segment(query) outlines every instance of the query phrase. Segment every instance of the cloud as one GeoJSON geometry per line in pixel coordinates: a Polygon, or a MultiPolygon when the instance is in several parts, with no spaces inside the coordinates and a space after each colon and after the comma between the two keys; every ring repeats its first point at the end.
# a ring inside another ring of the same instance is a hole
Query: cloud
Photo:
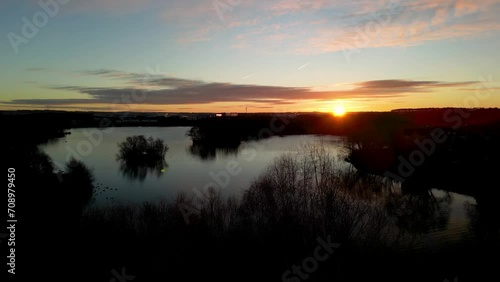
{"type": "MultiPolygon", "coordinates": [[[[202,83],[201,81],[186,79],[172,77],[168,77],[159,72],[159,70],[150,70],[150,73],[131,73],[120,71],[108,69],[101,69],[97,70],[90,70],[78,71],[72,72],[80,75],[97,76],[107,78],[118,79],[130,84],[134,85],[139,88],[141,87],[150,86],[163,87],[174,88],[191,85],[194,85],[202,83]]],[[[56,87],[57,89],[61,89],[61,87],[56,87]]]]}
{"type": "Polygon", "coordinates": [[[130,83],[136,83],[138,80],[147,76],[151,76],[151,75],[131,73],[107,69],[100,69],[96,70],[71,71],[72,74],[80,76],[97,76],[105,78],[124,80],[126,80],[130,83]]]}
{"type": "Polygon", "coordinates": [[[353,46],[359,49],[379,47],[418,45],[430,41],[453,39],[468,39],[500,31],[500,24],[497,19],[500,9],[500,2],[496,0],[423,0],[419,1],[405,0],[354,0],[277,0],[273,1],[257,0],[232,1],[228,0],[174,0],[170,1],[154,0],[86,0],[84,1],[71,1],[64,6],[64,11],[72,13],[113,15],[124,16],[135,13],[153,13],[160,22],[174,28],[176,42],[182,44],[196,44],[213,40],[217,36],[219,40],[235,40],[225,45],[240,48],[256,48],[251,42],[267,43],[269,41],[282,41],[285,48],[277,48],[259,44],[259,48],[279,49],[279,52],[314,53],[338,52],[346,49],[346,45],[353,46]],[[362,40],[359,29],[366,33],[367,25],[371,25],[372,30],[376,29],[374,24],[381,21],[388,23],[381,26],[380,32],[368,34],[369,40],[362,40]],[[273,28],[287,23],[291,20],[302,22],[296,29],[277,29],[273,28]],[[214,3],[222,3],[225,8],[218,11],[214,3]],[[235,37],[242,34],[248,39],[248,43],[235,37]],[[267,31],[259,34],[258,29],[267,31]],[[388,10],[390,19],[386,21],[388,10]]]}
{"type": "MultiPolygon", "coordinates": [[[[466,0],[457,0],[454,7],[455,9],[455,14],[456,16],[460,16],[478,11],[478,4],[480,4],[476,1],[466,0]]],[[[485,3],[481,3],[482,6],[485,3]]]]}
{"type": "Polygon", "coordinates": [[[112,74],[112,75],[120,73],[120,72],[115,71],[106,69],[101,69],[97,70],[83,71],[78,72],[84,75],[108,75],[112,74]]]}
{"type": "Polygon", "coordinates": [[[478,83],[477,81],[453,82],[424,81],[399,80],[376,80],[372,81],[368,81],[355,84],[362,89],[393,89],[410,88],[416,90],[420,88],[427,88],[450,87],[456,87],[470,85],[478,83]]]}
{"type": "MultiPolygon", "coordinates": [[[[254,18],[259,18],[258,25],[241,26],[237,25],[220,25],[216,32],[226,32],[233,35],[233,43],[227,46],[253,49],[255,45],[247,42],[257,42],[260,47],[287,53],[312,54],[334,52],[356,49],[383,47],[397,47],[421,45],[426,42],[458,39],[465,40],[498,33],[500,26],[497,16],[500,12],[500,2],[496,0],[475,1],[465,0],[381,1],[343,1],[283,0],[276,2],[251,1],[252,6],[244,9],[254,18]],[[296,27],[277,28],[287,24],[291,20],[299,22],[296,27]],[[273,41],[283,41],[283,48],[274,48],[273,41]],[[237,27],[239,31],[232,33],[227,31],[237,27]]],[[[227,13],[241,17],[240,22],[249,21],[242,15],[238,14],[240,6],[227,13]]],[[[213,32],[203,32],[203,39],[208,40],[213,36],[213,32]]]]}
{"type": "Polygon", "coordinates": [[[321,29],[317,29],[315,34],[306,39],[306,46],[312,46],[308,49],[302,48],[301,52],[308,51],[314,53],[332,52],[365,48],[398,46],[419,45],[429,41],[436,41],[452,39],[469,39],[494,33],[500,31],[500,24],[497,19],[500,8],[499,2],[488,0],[483,2],[443,0],[439,1],[424,1],[412,2],[402,1],[398,9],[391,9],[389,4],[385,4],[365,13],[354,13],[344,19],[338,21],[336,25],[327,26],[323,25],[321,29]]]}
{"type": "Polygon", "coordinates": [[[118,104],[122,103],[156,105],[183,105],[221,103],[228,102],[265,104],[270,105],[283,105],[297,103],[304,101],[326,101],[336,99],[374,99],[398,97],[405,96],[412,93],[430,92],[438,88],[451,88],[473,86],[480,82],[473,81],[453,82],[403,80],[399,79],[366,81],[350,84],[351,89],[345,89],[345,84],[341,90],[326,90],[316,91],[311,88],[239,84],[212,82],[156,75],[151,77],[145,74],[128,73],[102,69],[91,71],[84,71],[80,73],[105,77],[115,77],[116,74],[120,74],[119,79],[132,84],[122,88],[69,86],[45,86],[49,89],[75,92],[79,94],[81,98],[67,99],[16,99],[3,104],[48,105],[58,106],[63,105],[88,104],[118,104]]]}
{"type": "MultiPolygon", "coordinates": [[[[274,4],[270,3],[266,3],[269,5],[268,11],[269,9],[273,14],[278,16],[292,13],[305,12],[310,12],[328,8],[349,5],[351,1],[344,1],[336,0],[338,1],[316,0],[280,0],[279,2],[274,4]]],[[[367,1],[363,1],[366,5],[370,3],[367,1]]]]}
{"type": "Polygon", "coordinates": [[[211,39],[211,35],[216,31],[220,29],[221,28],[216,25],[210,23],[194,30],[185,32],[178,36],[177,37],[177,42],[186,44],[200,42],[210,41],[211,39]]]}
{"type": "Polygon", "coordinates": [[[444,7],[445,8],[439,8],[435,10],[434,16],[431,23],[433,25],[439,25],[445,22],[449,16],[449,12],[450,13],[448,8],[444,7]]]}
{"type": "Polygon", "coordinates": [[[276,15],[281,15],[306,9],[310,4],[309,2],[298,0],[282,0],[275,4],[271,4],[270,10],[276,15]]]}

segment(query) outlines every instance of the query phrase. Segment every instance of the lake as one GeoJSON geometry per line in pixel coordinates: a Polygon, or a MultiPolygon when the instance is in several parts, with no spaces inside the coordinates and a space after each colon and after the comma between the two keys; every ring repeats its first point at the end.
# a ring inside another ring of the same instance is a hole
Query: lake
{"type": "Polygon", "coordinates": [[[163,198],[169,199],[175,197],[181,191],[192,193],[194,188],[200,191],[207,185],[215,186],[225,195],[240,195],[273,159],[308,142],[327,142],[333,150],[340,154],[343,149],[340,137],[332,136],[315,136],[309,135],[280,137],[276,136],[265,140],[244,142],[237,150],[231,151],[220,149],[215,152],[215,156],[208,157],[193,153],[190,151],[191,140],[186,134],[190,127],[119,127],[107,129],[113,132],[102,134],[102,141],[92,143],[93,139],[88,137],[90,133],[99,129],[70,129],[70,134],[63,138],[42,146],[43,150],[51,157],[56,165],[62,169],[71,156],[82,161],[93,169],[95,179],[102,191],[96,198],[95,204],[100,205],[115,202],[127,203],[132,202],[154,201],[163,198]],[[118,143],[124,141],[127,137],[133,135],[143,135],[164,140],[169,148],[166,155],[167,166],[164,170],[150,171],[141,175],[134,175],[124,173],[116,156],[118,152],[118,143]],[[236,166],[235,173],[227,169],[228,164],[236,166]]]}
{"type": "MultiPolygon", "coordinates": [[[[234,195],[239,197],[275,158],[306,143],[315,142],[325,143],[331,151],[339,156],[339,161],[346,168],[350,165],[343,161],[345,153],[341,137],[305,135],[280,137],[276,136],[264,140],[243,142],[237,150],[216,150],[210,154],[197,154],[195,150],[191,150],[192,141],[186,134],[190,127],[131,127],[109,128],[107,132],[102,132],[102,139],[96,133],[99,129],[71,129],[69,135],[42,146],[43,150],[51,157],[56,165],[61,168],[72,156],[92,167],[97,185],[97,194],[93,205],[104,206],[115,203],[138,203],[163,199],[173,199],[181,191],[191,194],[202,191],[204,187],[213,186],[227,196],[234,195]],[[164,168],[135,174],[125,172],[116,157],[118,150],[118,143],[132,135],[145,135],[164,140],[169,148],[165,158],[167,164],[164,168]]],[[[406,220],[409,218],[414,231],[424,234],[420,248],[425,249],[452,243],[465,237],[470,226],[466,208],[476,204],[475,198],[432,188],[430,193],[422,195],[404,195],[396,193],[395,204],[408,206],[407,210],[397,216],[406,220]]],[[[387,197],[384,193],[374,197],[387,197]]],[[[396,190],[401,185],[395,184],[396,190]]]]}

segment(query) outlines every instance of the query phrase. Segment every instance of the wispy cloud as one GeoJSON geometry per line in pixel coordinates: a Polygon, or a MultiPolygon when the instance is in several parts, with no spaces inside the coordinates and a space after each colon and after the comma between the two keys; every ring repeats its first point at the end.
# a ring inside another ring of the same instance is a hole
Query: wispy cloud
{"type": "MultiPolygon", "coordinates": [[[[246,44],[243,39],[261,43],[276,41],[286,41],[297,53],[321,53],[345,50],[346,45],[360,49],[366,48],[417,45],[427,42],[454,39],[469,39],[491,34],[500,30],[500,24],[497,19],[500,9],[500,2],[496,0],[474,1],[467,0],[409,1],[330,1],[283,0],[276,2],[249,1],[245,11],[252,16],[238,14],[237,9],[233,12],[242,18],[229,25],[213,24],[218,27],[209,29],[202,25],[184,33],[185,42],[205,41],[211,39],[215,31],[219,32],[239,27],[238,34],[234,36],[235,43],[231,45],[241,48],[252,48],[252,44],[246,44]],[[284,19],[287,15],[302,19],[295,29],[289,27],[281,28],[290,21],[284,19]],[[259,18],[258,25],[256,20],[250,20],[259,18]],[[244,21],[248,25],[241,25],[244,21]]],[[[200,7],[198,15],[206,15],[210,9],[205,8],[204,13],[200,7]]],[[[193,13],[186,11],[177,13],[180,15],[193,13]]]]}
{"type": "Polygon", "coordinates": [[[307,63],[297,68],[297,70],[300,70],[306,67],[311,63],[309,62],[307,62],[307,63]]]}
{"type": "MultiPolygon", "coordinates": [[[[385,22],[376,34],[368,34],[369,40],[356,48],[417,45],[430,41],[453,39],[468,39],[500,31],[500,24],[497,16],[500,12],[500,2],[496,0],[475,1],[471,0],[382,0],[378,1],[364,0],[279,0],[275,1],[253,0],[241,0],[236,7],[229,4],[236,1],[219,0],[229,7],[224,13],[224,21],[220,20],[213,1],[191,0],[162,1],[158,0],[87,0],[85,1],[72,1],[65,6],[65,11],[80,13],[102,13],[126,16],[131,13],[148,11],[156,14],[159,24],[166,24],[175,28],[177,43],[188,44],[210,41],[220,32],[225,32],[224,40],[234,40],[226,45],[240,48],[252,48],[252,45],[235,37],[242,34],[251,42],[283,41],[289,45],[292,52],[301,53],[320,53],[341,51],[360,40],[359,30],[366,32],[367,24],[385,22]],[[287,28],[275,28],[288,24],[291,19],[301,22],[295,29],[287,28]],[[391,7],[399,7],[391,12],[391,7]]],[[[280,52],[288,51],[279,48],[280,52]]]]}
{"type": "Polygon", "coordinates": [[[268,7],[267,9],[271,11],[274,15],[282,15],[291,13],[304,12],[310,12],[334,6],[342,6],[350,3],[350,1],[336,0],[338,1],[316,0],[281,0],[276,3],[268,3],[268,7]]]}
{"type": "Polygon", "coordinates": [[[105,77],[113,76],[120,74],[119,78],[128,83],[135,82],[130,86],[125,86],[120,88],[98,87],[64,86],[47,86],[48,89],[69,91],[79,93],[81,98],[69,99],[16,99],[3,104],[49,105],[56,106],[82,104],[115,104],[123,99],[139,91],[143,92],[145,98],[140,104],[155,105],[181,105],[204,104],[230,102],[247,103],[255,103],[273,105],[296,103],[304,100],[313,101],[325,101],[335,99],[375,99],[399,97],[414,93],[430,92],[438,88],[452,88],[472,86],[479,82],[473,81],[450,82],[436,81],[426,81],[404,80],[398,79],[365,81],[351,84],[349,89],[335,90],[336,89],[319,91],[304,87],[288,87],[238,84],[214,82],[208,82],[197,80],[163,76],[149,77],[144,74],[128,73],[102,69],[98,70],[80,72],[89,75],[95,75],[105,77]],[[144,86],[144,77],[148,83],[156,85],[153,90],[144,86]]]}
{"type": "Polygon", "coordinates": [[[407,88],[414,89],[416,93],[418,89],[449,87],[456,87],[474,84],[479,82],[475,81],[455,82],[424,81],[400,80],[376,80],[372,81],[368,81],[355,84],[361,89],[403,89],[401,88],[409,89],[407,88]]]}

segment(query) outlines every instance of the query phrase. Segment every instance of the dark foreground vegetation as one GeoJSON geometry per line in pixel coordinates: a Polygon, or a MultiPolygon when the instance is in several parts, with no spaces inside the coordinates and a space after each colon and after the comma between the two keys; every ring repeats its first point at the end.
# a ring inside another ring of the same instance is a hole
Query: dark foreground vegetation
{"type": "MultiPolygon", "coordinates": [[[[444,180],[437,186],[432,177],[419,168],[401,184],[377,173],[369,173],[372,166],[362,169],[346,168],[328,149],[328,145],[309,144],[277,159],[265,169],[240,198],[224,198],[216,189],[208,189],[201,195],[178,194],[177,198],[138,205],[123,204],[97,208],[91,205],[96,190],[92,170],[77,160],[70,160],[59,172],[47,155],[39,150],[37,145],[63,133],[66,128],[53,125],[48,131],[24,129],[41,135],[32,139],[20,129],[11,139],[4,138],[2,142],[7,167],[16,167],[18,238],[17,269],[19,273],[32,273],[50,281],[111,281],[115,277],[111,270],[127,274],[130,281],[159,281],[379,281],[455,281],[490,281],[497,277],[495,258],[500,250],[499,194],[495,170],[477,171],[462,178],[469,180],[467,191],[475,191],[476,203],[467,206],[470,228],[457,243],[430,249],[424,248],[427,231],[445,228],[450,216],[450,195],[436,197],[428,189],[438,187],[444,189],[457,186],[444,180]]],[[[354,152],[361,150],[400,150],[394,141],[400,136],[410,136],[401,125],[398,114],[388,113],[367,121],[365,131],[373,133],[370,138],[365,137],[360,129],[346,133],[348,147],[354,152]]],[[[126,164],[162,160],[167,146],[157,140],[148,140],[143,137],[132,137],[121,144],[118,157],[126,164]]],[[[472,125],[447,131],[459,136],[477,136],[478,127],[483,137],[498,138],[497,124],[489,123],[476,127],[472,125]]],[[[193,143],[219,145],[208,128],[217,128],[212,120],[207,120],[192,131],[193,143]]],[[[463,145],[440,145],[436,152],[459,150],[460,154],[450,154],[468,164],[474,159],[470,139],[465,138],[463,145]]],[[[234,124],[230,134],[239,136],[235,140],[259,135],[259,126],[240,128],[228,118],[227,124],[234,124]]],[[[423,140],[436,126],[420,128],[418,140],[423,140]]],[[[494,147],[486,156],[490,158],[497,156],[494,147]]],[[[262,124],[268,123],[271,118],[262,118],[262,124]]],[[[498,159],[489,163],[493,168],[498,159]]]]}
{"type": "Polygon", "coordinates": [[[133,281],[189,281],[206,280],[229,281],[297,281],[302,273],[310,281],[363,281],[369,279],[394,281],[441,281],[459,276],[461,281],[472,281],[494,272],[488,255],[496,255],[500,248],[500,227],[497,218],[499,211],[495,202],[480,201],[469,208],[471,223],[469,234],[464,234],[460,244],[440,249],[418,250],[427,231],[445,227],[449,217],[449,197],[435,197],[430,193],[402,194],[393,182],[379,176],[361,174],[339,165],[337,157],[330,154],[326,146],[308,145],[275,160],[249,188],[240,199],[222,197],[219,190],[207,189],[202,196],[179,194],[177,198],[139,205],[116,205],[105,207],[89,207],[94,191],[92,173],[85,165],[73,160],[68,163],[66,170],[58,174],[45,154],[35,149],[17,157],[30,162],[15,163],[19,172],[19,187],[27,189],[17,201],[26,202],[19,208],[25,227],[18,229],[24,245],[19,253],[21,266],[44,273],[54,281],[60,281],[75,274],[71,281],[109,281],[112,269],[120,270],[125,267],[126,273],[136,277],[133,281]],[[320,245],[322,261],[309,262],[320,245]],[[50,272],[56,260],[58,272],[50,272]]]}

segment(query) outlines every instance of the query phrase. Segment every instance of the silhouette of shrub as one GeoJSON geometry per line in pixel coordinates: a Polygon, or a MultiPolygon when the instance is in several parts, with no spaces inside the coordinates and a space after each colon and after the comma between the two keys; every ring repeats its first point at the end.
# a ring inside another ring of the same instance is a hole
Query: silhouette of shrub
{"type": "Polygon", "coordinates": [[[135,135],[127,137],[125,141],[118,144],[120,150],[119,151],[118,157],[125,160],[130,161],[155,161],[164,159],[165,155],[169,148],[164,142],[164,141],[158,138],[156,140],[152,137],[147,138],[142,135],[135,135]]]}
{"type": "Polygon", "coordinates": [[[94,190],[94,178],[92,170],[86,165],[82,162],[72,158],[66,165],[65,170],[62,175],[63,182],[62,183],[64,188],[68,191],[71,199],[77,202],[79,206],[84,206],[88,204],[92,199],[93,194],[94,190]]]}
{"type": "Polygon", "coordinates": [[[159,138],[155,139],[152,137],[147,138],[142,135],[128,136],[124,142],[118,143],[119,151],[117,155],[117,160],[120,161],[120,169],[124,175],[132,179],[144,180],[148,172],[152,172],[156,171],[158,177],[168,166],[164,159],[169,148],[164,142],[164,141],[159,138]]]}

